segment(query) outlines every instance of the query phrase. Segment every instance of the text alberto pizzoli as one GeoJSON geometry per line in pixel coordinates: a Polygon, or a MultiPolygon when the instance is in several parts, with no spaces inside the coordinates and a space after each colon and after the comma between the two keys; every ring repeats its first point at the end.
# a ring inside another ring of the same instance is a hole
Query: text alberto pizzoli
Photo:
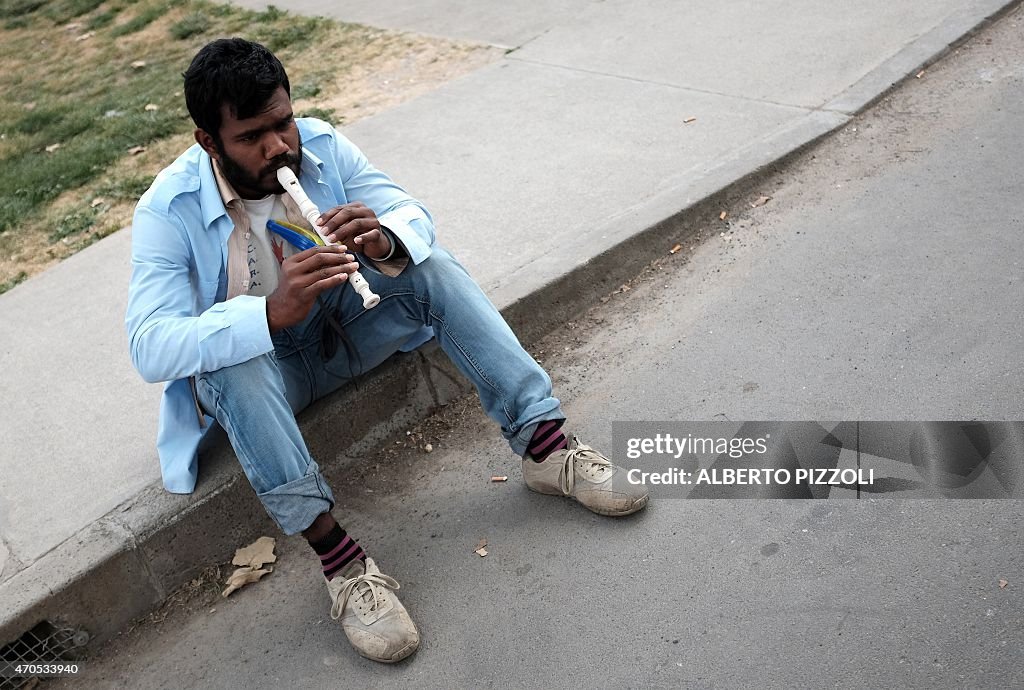
{"type": "MultiPolygon", "coordinates": [[[[671,468],[662,472],[644,472],[637,468],[627,471],[627,479],[631,484],[670,485],[787,485],[791,484],[836,486],[874,483],[874,469],[802,468],[790,469],[758,468],[702,468],[693,473],[680,468],[671,468]]],[[[636,460],[643,454],[672,455],[676,460],[684,454],[714,453],[736,459],[755,453],[763,456],[767,451],[768,437],[752,438],[696,438],[691,435],[682,438],[658,433],[654,438],[631,438],[627,440],[627,457],[636,460]]]]}

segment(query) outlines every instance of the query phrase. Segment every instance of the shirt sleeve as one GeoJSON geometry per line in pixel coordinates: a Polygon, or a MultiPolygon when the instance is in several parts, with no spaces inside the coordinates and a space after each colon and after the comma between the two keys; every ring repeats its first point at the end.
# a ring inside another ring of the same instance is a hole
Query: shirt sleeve
{"type": "Polygon", "coordinates": [[[153,382],[176,380],[234,365],[271,351],[273,346],[266,317],[265,298],[245,295],[212,305],[204,310],[201,306],[214,302],[217,283],[202,284],[191,269],[191,251],[185,230],[178,217],[141,205],[136,211],[132,227],[132,265],[126,321],[132,363],[146,381],[153,382]]]}
{"type": "Polygon", "coordinates": [[[429,256],[435,240],[435,230],[432,218],[424,206],[382,172],[371,165],[363,153],[351,142],[340,133],[336,133],[336,153],[346,195],[350,201],[361,201],[374,211],[382,225],[388,228],[399,240],[414,264],[419,264],[429,256]]]}

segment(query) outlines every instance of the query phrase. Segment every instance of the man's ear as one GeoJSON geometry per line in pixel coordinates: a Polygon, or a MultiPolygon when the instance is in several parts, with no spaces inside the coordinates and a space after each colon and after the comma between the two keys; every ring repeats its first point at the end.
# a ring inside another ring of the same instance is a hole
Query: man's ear
{"type": "Polygon", "coordinates": [[[219,153],[213,137],[207,132],[199,127],[194,130],[194,137],[196,142],[213,158],[219,162],[219,153]]]}

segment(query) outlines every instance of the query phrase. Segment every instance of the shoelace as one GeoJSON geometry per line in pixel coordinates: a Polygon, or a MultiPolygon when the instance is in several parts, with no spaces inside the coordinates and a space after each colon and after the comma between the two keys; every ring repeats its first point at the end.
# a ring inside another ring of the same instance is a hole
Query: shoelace
{"type": "Polygon", "coordinates": [[[602,469],[612,465],[610,460],[588,446],[582,445],[577,442],[577,446],[568,451],[563,467],[559,475],[559,486],[565,495],[571,495],[574,487],[575,481],[574,464],[578,460],[582,463],[581,471],[585,472],[589,469],[586,465],[595,465],[602,469]]]}
{"type": "Polygon", "coordinates": [[[346,581],[331,610],[332,619],[338,619],[343,613],[353,592],[362,602],[368,602],[372,596],[373,603],[370,608],[371,612],[381,604],[377,590],[373,585],[377,585],[395,590],[401,589],[399,583],[392,577],[378,572],[374,573],[365,573],[346,581]],[[356,588],[360,585],[365,586],[356,593],[356,588]]]}

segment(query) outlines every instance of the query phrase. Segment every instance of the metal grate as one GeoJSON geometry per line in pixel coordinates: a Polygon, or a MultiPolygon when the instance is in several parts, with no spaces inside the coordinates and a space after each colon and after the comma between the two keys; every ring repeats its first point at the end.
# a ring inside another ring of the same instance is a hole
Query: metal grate
{"type": "Polygon", "coordinates": [[[90,637],[85,631],[56,626],[47,621],[43,621],[14,641],[0,648],[0,690],[15,690],[30,680],[31,675],[16,672],[15,668],[20,665],[29,664],[56,664],[74,660],[74,652],[86,645],[90,637]]]}

